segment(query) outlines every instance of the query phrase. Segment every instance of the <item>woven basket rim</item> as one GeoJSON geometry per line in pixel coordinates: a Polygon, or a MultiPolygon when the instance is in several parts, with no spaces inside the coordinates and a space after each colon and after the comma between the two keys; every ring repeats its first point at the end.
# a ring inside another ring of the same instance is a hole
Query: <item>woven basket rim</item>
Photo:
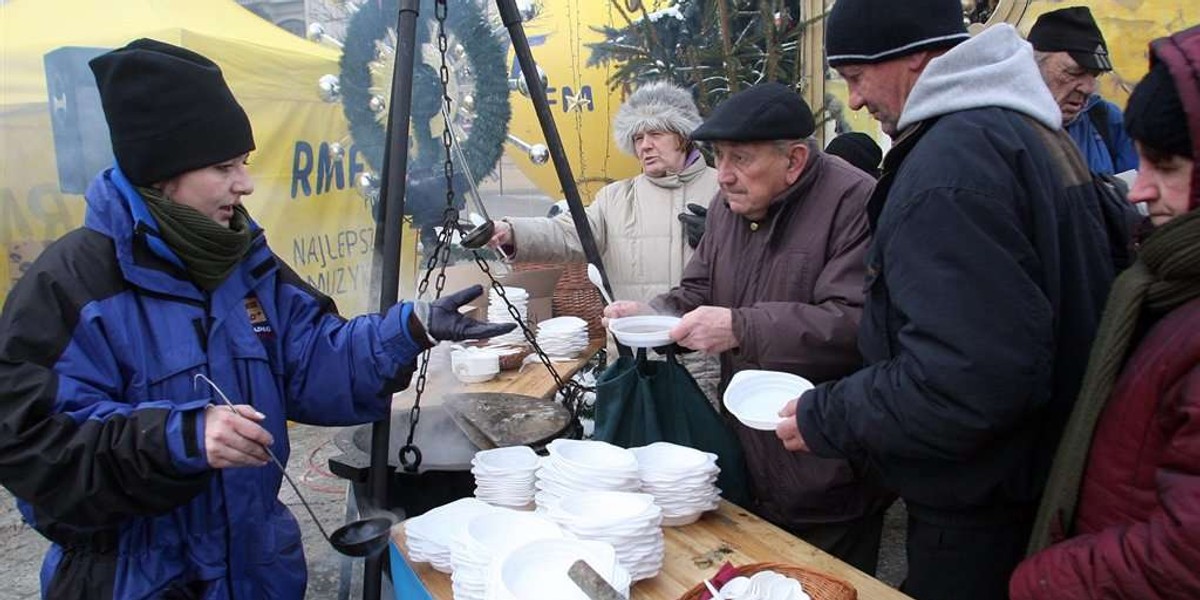
{"type": "MultiPolygon", "coordinates": [[[[734,567],[738,576],[748,576],[763,571],[770,570],[798,580],[802,578],[812,580],[820,589],[805,583],[805,592],[809,594],[812,600],[857,600],[857,590],[847,581],[839,577],[807,567],[787,563],[769,562],[757,562],[734,567]]],[[[681,596],[678,600],[698,600],[707,589],[702,581],[681,596]]]]}

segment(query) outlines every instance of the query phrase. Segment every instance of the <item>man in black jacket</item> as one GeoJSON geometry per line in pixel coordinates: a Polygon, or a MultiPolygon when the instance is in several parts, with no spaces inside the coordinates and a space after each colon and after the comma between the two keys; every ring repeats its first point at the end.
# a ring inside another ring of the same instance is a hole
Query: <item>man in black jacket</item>
{"type": "Polygon", "coordinates": [[[900,12],[884,0],[838,0],[827,21],[827,58],[847,82],[851,109],[867,107],[895,142],[868,208],[874,240],[868,255],[867,294],[859,342],[868,366],[840,381],[823,384],[788,407],[776,433],[789,449],[848,459],[860,469],[878,473],[884,484],[905,499],[909,510],[907,593],[919,599],[1005,599],[1008,576],[1021,557],[1054,448],[1076,394],[1102,307],[1115,271],[1103,215],[1088,169],[1063,130],[1060,110],[1040,78],[1031,48],[1010,25],[995,26],[969,40],[958,0],[910,0],[900,12]]]}

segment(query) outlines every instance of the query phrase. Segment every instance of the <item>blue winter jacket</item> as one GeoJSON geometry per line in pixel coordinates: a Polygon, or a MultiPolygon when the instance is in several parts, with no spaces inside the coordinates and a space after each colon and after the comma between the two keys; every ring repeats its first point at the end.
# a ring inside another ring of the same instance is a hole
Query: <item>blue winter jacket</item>
{"type": "Polygon", "coordinates": [[[1122,112],[1116,105],[1103,99],[1098,95],[1092,95],[1079,115],[1070,123],[1064,127],[1083,155],[1090,171],[1110,175],[1136,169],[1138,165],[1138,158],[1132,140],[1125,131],[1122,112]],[[1089,113],[1099,105],[1104,105],[1099,109],[1107,123],[1112,147],[1115,157],[1097,129],[1089,113]]]}
{"type": "Polygon", "coordinates": [[[210,295],[189,281],[177,256],[162,241],[141,197],[116,168],[101,173],[88,188],[85,224],[50,246],[12,290],[0,319],[0,483],[12,491],[26,520],[53,543],[42,568],[43,595],[48,598],[303,598],[306,584],[305,562],[298,523],[277,498],[282,476],[275,466],[211,470],[204,449],[204,410],[215,398],[207,385],[193,386],[193,375],[205,373],[236,403],[248,403],[267,416],[262,425],[274,436],[273,452],[286,463],[289,453],[286,421],[335,426],[375,421],[388,414],[391,394],[407,385],[424,335],[416,323],[410,335],[411,304],[398,304],[385,313],[342,319],[330,299],[309,287],[271,251],[257,224],[250,252],[233,273],[210,295]]]}

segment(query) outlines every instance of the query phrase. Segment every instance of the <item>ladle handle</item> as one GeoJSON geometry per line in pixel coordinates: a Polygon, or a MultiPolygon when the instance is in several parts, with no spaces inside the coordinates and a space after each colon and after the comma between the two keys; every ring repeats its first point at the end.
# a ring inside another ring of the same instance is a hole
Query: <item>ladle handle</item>
{"type": "MultiPolygon", "coordinates": [[[[331,544],[330,538],[317,516],[306,500],[298,487],[287,472],[285,467],[273,452],[269,446],[265,445],[263,447],[272,461],[292,488],[325,540],[331,544]]],[[[228,407],[237,415],[241,415],[234,405],[217,385],[209,378],[200,372],[194,376],[194,380],[201,380],[208,384],[228,407]]]]}

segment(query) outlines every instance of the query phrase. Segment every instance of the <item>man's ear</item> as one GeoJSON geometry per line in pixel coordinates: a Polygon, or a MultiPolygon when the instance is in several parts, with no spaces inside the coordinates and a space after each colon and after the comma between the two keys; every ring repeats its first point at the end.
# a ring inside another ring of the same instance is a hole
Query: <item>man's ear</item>
{"type": "Polygon", "coordinates": [[[788,161],[786,179],[789,186],[795,183],[803,172],[807,164],[810,151],[807,143],[797,143],[790,146],[787,153],[788,161]]]}

